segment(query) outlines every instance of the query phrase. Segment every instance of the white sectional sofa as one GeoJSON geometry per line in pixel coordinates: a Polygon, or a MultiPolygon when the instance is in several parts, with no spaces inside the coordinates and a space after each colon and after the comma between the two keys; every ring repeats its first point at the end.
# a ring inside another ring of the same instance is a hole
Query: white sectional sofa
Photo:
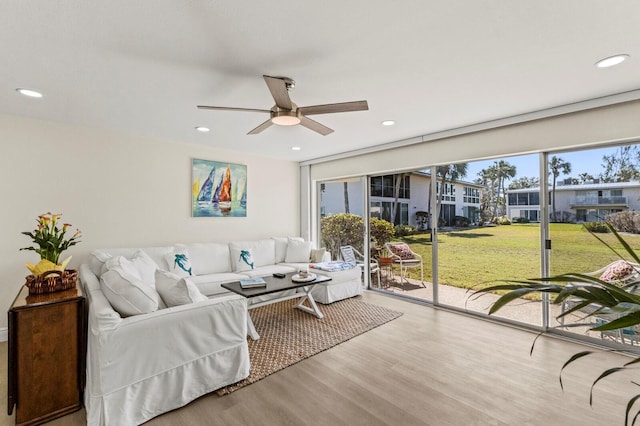
{"type": "MultiPolygon", "coordinates": [[[[105,249],[92,252],[88,263],[81,265],[78,275],[87,295],[89,309],[88,351],[85,403],[88,425],[133,425],[142,423],[158,415],[184,405],[204,394],[247,377],[250,368],[247,341],[247,300],[222,288],[221,284],[249,277],[267,276],[277,272],[285,273],[308,267],[310,261],[325,262],[331,260],[327,252],[311,250],[309,243],[297,238],[271,238],[261,240],[224,243],[194,243],[160,247],[105,249]],[[160,279],[179,276],[156,271],[172,271],[186,278],[175,283],[183,286],[181,296],[191,302],[176,306],[171,294],[160,297],[160,279]],[[147,271],[128,272],[111,266],[142,262],[147,271]],[[133,283],[123,295],[113,282],[122,280],[125,274],[133,283]]],[[[334,278],[327,285],[314,288],[314,296],[320,303],[329,303],[362,293],[359,267],[339,272],[313,271],[334,278]]]]}

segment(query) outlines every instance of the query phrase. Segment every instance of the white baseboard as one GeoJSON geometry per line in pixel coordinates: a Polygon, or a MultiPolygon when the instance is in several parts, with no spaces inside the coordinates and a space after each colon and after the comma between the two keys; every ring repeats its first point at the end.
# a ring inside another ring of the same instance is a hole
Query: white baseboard
{"type": "Polygon", "coordinates": [[[0,328],[0,342],[4,342],[8,341],[8,328],[6,327],[2,328],[0,328]]]}

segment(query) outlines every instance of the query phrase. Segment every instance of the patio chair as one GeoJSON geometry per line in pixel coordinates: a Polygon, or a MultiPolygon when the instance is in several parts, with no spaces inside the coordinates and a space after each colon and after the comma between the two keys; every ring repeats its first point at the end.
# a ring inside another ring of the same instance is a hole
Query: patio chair
{"type": "MultiPolygon", "coordinates": [[[[360,267],[361,271],[365,272],[364,271],[364,263],[365,259],[364,255],[350,245],[345,246],[341,246],[340,249],[342,260],[347,263],[353,264],[360,267]]],[[[375,259],[371,259],[370,264],[370,274],[377,274],[378,283],[378,287],[380,287],[380,268],[378,263],[375,259]]]]}
{"type": "Polygon", "coordinates": [[[424,281],[423,261],[421,255],[412,251],[408,244],[404,243],[390,242],[385,244],[388,255],[393,259],[393,263],[399,266],[400,272],[400,282],[408,282],[407,277],[408,269],[413,268],[420,268],[420,276],[421,284],[426,288],[424,281]]]}
{"type": "MultiPolygon", "coordinates": [[[[616,260],[597,270],[583,274],[593,277],[598,278],[609,283],[614,284],[631,293],[637,293],[640,289],[640,265],[636,263],[630,262],[623,260],[616,260]]],[[[619,335],[620,340],[624,341],[626,337],[630,338],[631,341],[636,340],[634,329],[625,330],[625,334],[630,336],[622,336],[622,330],[615,330],[615,333],[619,335]]],[[[570,297],[563,301],[561,311],[563,313],[579,302],[570,297]]],[[[579,311],[586,313],[594,312],[597,308],[597,306],[588,305],[579,311]]],[[[603,331],[601,337],[610,337],[612,336],[603,331]]],[[[604,321],[605,319],[596,317],[596,323],[604,321]]],[[[564,325],[566,317],[562,317],[559,322],[564,325]]]]}

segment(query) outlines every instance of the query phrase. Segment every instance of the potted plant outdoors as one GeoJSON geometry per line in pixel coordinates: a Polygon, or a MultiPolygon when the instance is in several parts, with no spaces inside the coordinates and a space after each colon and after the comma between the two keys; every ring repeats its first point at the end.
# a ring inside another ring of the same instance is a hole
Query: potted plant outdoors
{"type": "MultiPolygon", "coordinates": [[[[567,273],[550,277],[536,278],[519,281],[511,281],[474,291],[470,297],[477,297],[490,292],[507,291],[492,304],[488,315],[494,314],[510,302],[528,294],[538,292],[556,295],[551,301],[552,304],[562,304],[570,298],[572,307],[557,316],[558,321],[570,314],[592,306],[588,313],[584,314],[584,319],[597,317],[599,321],[571,325],[575,326],[591,326],[590,330],[601,332],[626,329],[640,324],[640,295],[624,290],[640,283],[638,281],[625,285],[625,288],[589,275],[577,273],[567,273]]],[[[592,405],[593,389],[599,381],[612,374],[625,371],[640,362],[640,357],[621,365],[607,369],[600,374],[592,384],[590,392],[590,405],[592,405]]],[[[606,223],[607,227],[624,249],[626,253],[636,264],[640,263],[640,258],[625,240],[618,233],[611,224],[606,223]]],[[[640,408],[631,419],[631,411],[636,401],[640,398],[640,394],[630,397],[626,407],[625,425],[634,425],[640,414],[640,408]]],[[[569,365],[577,360],[595,352],[588,350],[574,354],[560,369],[560,385],[562,389],[562,372],[569,365]]],[[[626,258],[609,244],[585,227],[593,236],[624,260],[626,258]]],[[[562,325],[557,328],[568,327],[562,325]]]]}
{"type": "Polygon", "coordinates": [[[60,255],[70,247],[76,245],[81,234],[79,229],[69,238],[65,238],[67,231],[71,224],[66,223],[59,227],[61,214],[53,214],[49,212],[38,216],[36,230],[21,233],[31,238],[35,245],[19,249],[34,251],[40,255],[40,261],[35,265],[28,263],[26,265],[33,275],[26,276],[30,294],[37,293],[44,293],[63,290],[75,287],[77,276],[77,271],[65,269],[71,260],[71,255],[60,263],[60,255]]]}

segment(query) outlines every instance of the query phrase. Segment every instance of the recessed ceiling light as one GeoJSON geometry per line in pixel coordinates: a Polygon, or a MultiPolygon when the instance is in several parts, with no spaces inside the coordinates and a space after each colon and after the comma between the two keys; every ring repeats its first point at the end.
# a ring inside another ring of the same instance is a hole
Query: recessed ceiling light
{"type": "Polygon", "coordinates": [[[25,96],[36,98],[42,98],[43,96],[42,94],[36,91],[28,89],[23,88],[19,88],[15,90],[25,96]]]}
{"type": "Polygon", "coordinates": [[[386,120],[381,122],[381,124],[384,126],[391,126],[395,124],[395,121],[393,120],[386,120]]]}
{"type": "Polygon", "coordinates": [[[210,129],[208,127],[200,126],[195,127],[195,128],[197,131],[205,133],[210,131],[210,129]]]}
{"type": "Polygon", "coordinates": [[[621,54],[609,57],[608,57],[598,61],[595,65],[600,68],[604,68],[609,67],[620,64],[621,63],[630,57],[630,55],[626,54],[621,54]]]}
{"type": "Polygon", "coordinates": [[[295,146],[291,147],[291,150],[296,151],[300,151],[301,149],[302,148],[298,146],[295,146]]]}

